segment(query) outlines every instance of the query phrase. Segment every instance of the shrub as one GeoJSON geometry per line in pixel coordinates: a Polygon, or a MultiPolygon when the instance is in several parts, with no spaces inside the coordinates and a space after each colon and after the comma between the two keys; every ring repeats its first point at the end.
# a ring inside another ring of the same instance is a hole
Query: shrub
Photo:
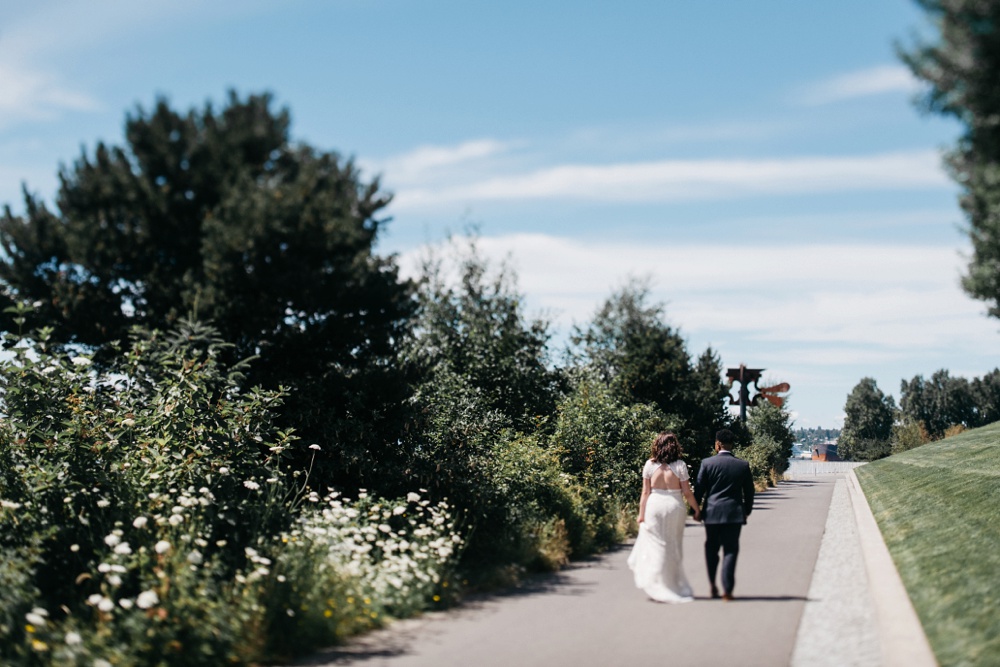
{"type": "Polygon", "coordinates": [[[897,420],[892,429],[891,448],[891,453],[895,454],[912,449],[918,446],[925,444],[930,441],[930,437],[925,428],[922,422],[913,419],[900,413],[897,417],[897,420]]]}
{"type": "MultiPolygon", "coordinates": [[[[640,494],[642,466],[649,456],[651,444],[657,433],[667,427],[668,420],[652,405],[626,405],[604,382],[589,375],[583,375],[577,379],[572,391],[560,405],[551,442],[552,451],[559,457],[563,471],[579,484],[589,525],[587,531],[573,542],[577,549],[586,553],[609,546],[623,539],[622,514],[634,514],[640,494]]],[[[678,432],[684,437],[683,429],[678,432]]]]}
{"type": "MultiPolygon", "coordinates": [[[[353,504],[308,493],[303,475],[285,474],[285,456],[299,445],[293,433],[279,431],[272,420],[282,398],[280,392],[238,391],[236,378],[216,361],[223,346],[211,330],[189,322],[172,334],[136,334],[130,347],[100,369],[87,357],[51,350],[44,330],[32,340],[7,338],[13,355],[0,363],[5,418],[0,426],[0,659],[6,664],[130,664],[205,665],[257,663],[276,651],[302,651],[370,625],[382,614],[408,614],[432,602],[459,545],[448,510],[419,499],[394,503],[364,498],[353,504]],[[316,583],[297,596],[289,593],[288,581],[316,583]],[[317,590],[331,603],[311,615],[317,590]],[[355,536],[349,556],[343,550],[347,535],[355,536]]],[[[321,445],[301,447],[310,454],[321,445]]]]}
{"type": "Polygon", "coordinates": [[[765,401],[751,409],[748,416],[747,425],[750,437],[750,451],[744,452],[750,461],[756,480],[765,485],[773,485],[781,479],[788,466],[788,461],[792,454],[792,449],[795,439],[791,426],[789,413],[784,409],[765,401]]]}
{"type": "Polygon", "coordinates": [[[781,446],[775,439],[766,433],[755,437],[750,445],[736,448],[733,454],[749,462],[755,485],[759,488],[763,488],[774,485],[780,479],[776,470],[775,462],[782,454],[783,450],[781,446]]]}

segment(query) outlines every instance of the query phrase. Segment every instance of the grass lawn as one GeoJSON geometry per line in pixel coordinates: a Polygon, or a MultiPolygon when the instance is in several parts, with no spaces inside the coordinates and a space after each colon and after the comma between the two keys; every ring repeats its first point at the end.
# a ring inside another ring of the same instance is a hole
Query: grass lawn
{"type": "Polygon", "coordinates": [[[940,665],[1000,665],[1000,422],[856,468],[856,473],[940,665]]]}

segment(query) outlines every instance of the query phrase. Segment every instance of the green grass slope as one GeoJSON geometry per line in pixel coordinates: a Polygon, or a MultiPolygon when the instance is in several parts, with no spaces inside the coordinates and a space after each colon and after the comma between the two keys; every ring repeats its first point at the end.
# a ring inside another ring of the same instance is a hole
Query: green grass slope
{"type": "Polygon", "coordinates": [[[940,665],[1000,665],[1000,422],[856,468],[856,473],[940,665]]]}

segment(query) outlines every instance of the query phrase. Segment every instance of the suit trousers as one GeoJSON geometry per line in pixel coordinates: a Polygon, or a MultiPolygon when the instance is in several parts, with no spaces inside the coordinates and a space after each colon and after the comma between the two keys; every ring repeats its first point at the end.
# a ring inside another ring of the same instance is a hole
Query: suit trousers
{"type": "Polygon", "coordinates": [[[723,593],[732,594],[735,583],[735,573],[737,557],[739,552],[739,540],[742,524],[734,523],[724,524],[705,524],[705,555],[709,579],[714,588],[719,562],[719,552],[721,548],[723,554],[721,579],[723,593]]]}

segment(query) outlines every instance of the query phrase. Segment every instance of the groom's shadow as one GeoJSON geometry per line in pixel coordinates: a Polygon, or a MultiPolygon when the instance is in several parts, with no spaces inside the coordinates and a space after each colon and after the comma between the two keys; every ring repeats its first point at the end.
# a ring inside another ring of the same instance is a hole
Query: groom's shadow
{"type": "MultiPolygon", "coordinates": [[[[810,601],[809,597],[789,595],[775,595],[771,596],[767,595],[743,596],[736,595],[728,604],[742,602],[775,602],[798,601],[806,602],[810,601]]],[[[695,597],[698,600],[721,601],[706,595],[695,597]]]]}

